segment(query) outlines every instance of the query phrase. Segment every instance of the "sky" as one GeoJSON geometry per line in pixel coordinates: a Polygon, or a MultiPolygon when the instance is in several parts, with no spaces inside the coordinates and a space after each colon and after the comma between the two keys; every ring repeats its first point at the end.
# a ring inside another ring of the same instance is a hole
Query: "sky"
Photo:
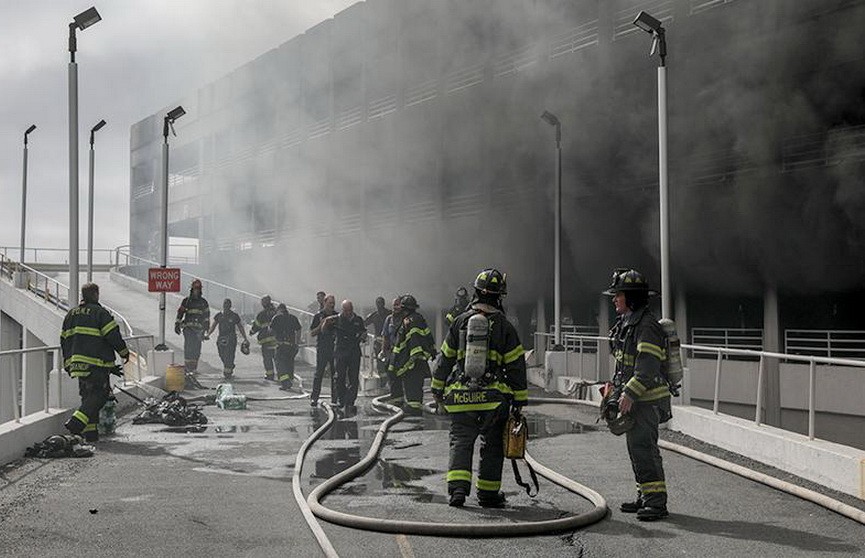
{"type": "Polygon", "coordinates": [[[108,124],[96,135],[94,247],[109,249],[128,242],[129,218],[129,132],[131,125],[352,5],[357,0],[102,0],[96,5],[90,0],[0,0],[0,142],[0,246],[20,245],[23,133],[33,123],[38,127],[29,137],[28,162],[27,247],[68,247],[69,184],[68,173],[68,25],[73,16],[95,5],[103,20],[78,34],[79,132],[80,246],[86,246],[89,129],[103,118],[108,124]]]}

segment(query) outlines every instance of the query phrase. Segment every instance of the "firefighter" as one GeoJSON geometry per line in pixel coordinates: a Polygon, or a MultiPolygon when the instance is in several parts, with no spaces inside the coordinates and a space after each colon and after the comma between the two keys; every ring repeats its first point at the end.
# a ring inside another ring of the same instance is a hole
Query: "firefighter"
{"type": "MultiPolygon", "coordinates": [[[[316,370],[313,382],[312,392],[310,396],[310,404],[313,408],[317,406],[320,393],[322,380],[326,370],[329,370],[332,377],[334,366],[334,352],[335,334],[333,325],[337,315],[335,308],[335,297],[327,294],[324,299],[324,307],[314,315],[310,328],[310,334],[316,338],[316,370]]],[[[331,378],[331,404],[337,404],[337,398],[336,390],[333,385],[333,378],[331,378]]]]}
{"type": "Polygon", "coordinates": [[[129,351],[122,337],[118,326],[112,316],[99,302],[99,286],[93,283],[87,283],[81,288],[82,303],[68,312],[63,322],[61,337],[64,370],[72,377],[79,379],[79,391],[81,398],[81,405],[64,425],[72,434],[81,435],[85,440],[93,442],[98,440],[97,424],[99,412],[110,396],[109,375],[115,371],[115,351],[125,362],[129,360],[129,351]]]}
{"type": "Polygon", "coordinates": [[[449,325],[453,323],[456,317],[465,312],[469,304],[468,292],[466,288],[461,285],[455,293],[454,304],[447,312],[445,316],[448,324],[449,325]]]}
{"type": "Polygon", "coordinates": [[[219,355],[224,367],[223,374],[225,379],[230,379],[234,373],[238,331],[243,338],[243,344],[249,345],[240,316],[232,310],[232,299],[226,298],[223,303],[223,310],[216,314],[205,338],[209,337],[218,326],[219,330],[216,342],[219,355]]]}
{"type": "Polygon", "coordinates": [[[443,406],[450,416],[450,452],[447,479],[450,506],[462,507],[470,491],[472,476],[472,463],[475,439],[481,437],[479,469],[476,484],[479,504],[483,507],[504,507],[506,500],[500,489],[504,456],[503,435],[509,412],[519,414],[528,397],[524,351],[515,329],[504,315],[501,298],[506,295],[506,277],[496,269],[485,269],[479,273],[474,283],[475,297],[469,309],[455,318],[441,347],[442,356],[435,371],[431,384],[433,395],[439,408],[443,406]]]}
{"type": "Polygon", "coordinates": [[[367,333],[364,324],[364,320],[353,312],[353,303],[349,300],[344,300],[341,306],[342,311],[334,323],[336,339],[335,344],[335,366],[331,390],[336,393],[337,405],[344,407],[344,415],[350,416],[356,413],[355,401],[357,396],[359,384],[359,372],[361,356],[360,344],[366,340],[367,333]]]}
{"type": "Polygon", "coordinates": [[[276,366],[277,379],[280,383],[280,389],[286,391],[292,388],[294,377],[294,360],[297,353],[300,339],[301,325],[297,317],[289,313],[285,304],[281,303],[277,306],[276,313],[268,326],[276,342],[275,354],[274,358],[276,366]]]}
{"type": "Polygon", "coordinates": [[[395,338],[389,370],[401,384],[405,400],[403,407],[405,414],[417,416],[422,415],[423,393],[423,380],[431,374],[428,361],[436,356],[433,337],[424,317],[417,310],[419,306],[414,295],[406,294],[400,297],[400,308],[399,321],[394,320],[396,324],[395,338]]]}
{"type": "Polygon", "coordinates": [[[385,300],[382,296],[376,297],[376,310],[365,317],[363,322],[365,327],[373,326],[373,333],[374,337],[373,348],[373,353],[376,357],[377,369],[379,376],[384,376],[387,371],[387,364],[385,360],[377,357],[383,349],[384,344],[383,331],[385,322],[391,314],[391,310],[387,309],[385,305],[385,300]]]}
{"type": "Polygon", "coordinates": [[[198,361],[200,357],[202,340],[210,325],[210,311],[208,302],[202,295],[202,284],[200,280],[196,279],[192,281],[189,296],[183,299],[177,313],[175,324],[175,331],[178,335],[183,334],[184,338],[184,356],[186,371],[191,374],[197,374],[198,361]]]}
{"type": "Polygon", "coordinates": [[[402,317],[402,311],[400,305],[400,297],[396,297],[392,303],[392,313],[386,317],[381,331],[382,341],[382,349],[378,357],[379,362],[382,362],[388,377],[388,383],[390,391],[390,396],[388,400],[392,403],[403,401],[403,396],[402,381],[389,369],[393,358],[393,354],[392,349],[396,342],[397,327],[402,317]]]}
{"type": "Polygon", "coordinates": [[[619,509],[625,513],[636,513],[639,520],[647,521],[656,520],[667,516],[667,492],[661,455],[658,446],[659,424],[670,418],[670,391],[661,369],[662,361],[666,360],[666,337],[656,318],[648,307],[648,298],[654,294],[642,274],[632,269],[618,269],[613,274],[611,286],[603,293],[611,296],[618,318],[610,332],[611,348],[616,364],[612,382],[613,386],[612,403],[605,411],[606,418],[615,419],[617,413],[630,416],[634,425],[626,432],[627,448],[638,489],[636,501],[623,503],[619,509]]]}
{"type": "Polygon", "coordinates": [[[276,312],[276,308],[273,303],[270,295],[266,295],[261,298],[262,309],[257,315],[249,331],[250,335],[257,334],[257,341],[260,345],[266,380],[274,380],[274,358],[277,343],[270,330],[270,324],[276,312]]]}

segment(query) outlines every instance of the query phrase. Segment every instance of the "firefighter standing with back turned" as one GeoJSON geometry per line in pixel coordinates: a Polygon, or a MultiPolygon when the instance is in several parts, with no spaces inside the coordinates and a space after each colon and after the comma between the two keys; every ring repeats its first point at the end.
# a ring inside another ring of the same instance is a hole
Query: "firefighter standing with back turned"
{"type": "Polygon", "coordinates": [[[518,413],[527,402],[528,396],[524,351],[515,329],[505,316],[500,300],[506,293],[506,277],[496,269],[485,269],[479,273],[474,283],[476,296],[469,309],[455,318],[441,347],[442,357],[432,379],[432,391],[439,407],[443,406],[451,417],[449,465],[447,479],[450,506],[461,507],[470,491],[475,438],[481,436],[480,461],[476,484],[479,504],[483,507],[505,507],[505,496],[500,490],[504,456],[503,435],[509,412],[518,413]]]}
{"type": "Polygon", "coordinates": [[[424,317],[417,310],[419,306],[414,296],[409,293],[400,297],[400,313],[395,315],[394,322],[397,327],[389,370],[402,385],[405,402],[403,409],[407,415],[421,416],[423,412],[423,380],[430,375],[429,360],[434,358],[436,354],[433,337],[424,317]]]}
{"type": "Polygon", "coordinates": [[[257,315],[253,324],[250,329],[250,335],[257,335],[257,341],[260,346],[265,373],[265,380],[274,380],[274,359],[277,343],[270,329],[270,324],[276,312],[276,308],[273,303],[270,295],[265,295],[261,300],[262,309],[257,315]]]}
{"type": "Polygon", "coordinates": [[[111,314],[99,304],[99,287],[93,283],[87,283],[81,288],[82,301],[80,305],[70,310],[64,320],[61,336],[61,347],[63,355],[63,368],[71,377],[79,379],[79,391],[81,398],[81,405],[64,425],[72,434],[81,435],[85,440],[93,442],[98,440],[97,424],[99,412],[110,396],[109,376],[115,369],[115,351],[125,362],[129,360],[129,351],[117,325],[111,314]]]}
{"type": "Polygon", "coordinates": [[[177,313],[175,324],[175,333],[184,335],[184,357],[186,372],[193,375],[197,374],[198,361],[200,357],[203,338],[210,325],[210,311],[208,302],[202,295],[202,282],[196,278],[191,284],[190,295],[183,299],[177,313]]]}
{"type": "Polygon", "coordinates": [[[670,419],[670,391],[662,372],[662,362],[667,359],[666,338],[661,325],[648,307],[648,297],[653,294],[642,274],[632,269],[619,269],[614,272],[611,285],[604,293],[612,296],[618,319],[609,334],[612,352],[616,361],[611,397],[603,412],[607,420],[615,420],[617,413],[630,418],[633,425],[625,432],[628,451],[638,489],[636,501],[622,503],[620,510],[625,513],[636,513],[638,519],[644,521],[656,520],[667,516],[667,492],[661,455],[658,446],[659,424],[670,419]]]}
{"type": "Polygon", "coordinates": [[[269,328],[277,344],[274,357],[281,390],[287,391],[291,389],[294,381],[294,360],[297,353],[300,337],[301,325],[297,317],[289,313],[285,304],[280,303],[275,314],[270,323],[269,328]]]}

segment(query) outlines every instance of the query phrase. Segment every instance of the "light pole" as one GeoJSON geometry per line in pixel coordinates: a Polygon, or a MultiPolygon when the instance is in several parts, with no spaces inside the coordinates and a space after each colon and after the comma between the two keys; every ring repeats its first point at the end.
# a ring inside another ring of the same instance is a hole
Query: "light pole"
{"type": "Polygon", "coordinates": [[[68,45],[70,56],[68,71],[69,136],[69,286],[68,303],[70,307],[74,306],[78,299],[79,263],[79,224],[78,220],[79,202],[78,163],[78,114],[77,65],[75,61],[75,53],[77,49],[76,33],[77,29],[83,30],[100,21],[101,17],[94,6],[75,16],[69,26],[69,40],[68,45]]]}
{"type": "Polygon", "coordinates": [[[633,24],[652,35],[653,40],[650,57],[657,52],[659,56],[658,79],[658,123],[659,145],[659,192],[661,280],[662,318],[671,318],[672,311],[671,302],[669,248],[669,212],[668,189],[667,134],[666,66],[665,61],[667,53],[665,31],[661,22],[642,10],[635,19],[633,24]]]}
{"type": "Polygon", "coordinates": [[[545,110],[541,116],[544,121],[555,127],[556,135],[556,170],[555,174],[556,180],[555,209],[554,258],[554,325],[555,329],[554,336],[554,350],[562,350],[561,337],[561,195],[562,191],[561,162],[562,155],[561,148],[561,122],[555,115],[545,110]]]}
{"type": "Polygon", "coordinates": [[[20,243],[20,252],[19,263],[24,265],[25,253],[26,216],[27,190],[28,158],[28,135],[34,131],[37,127],[34,123],[25,131],[24,136],[23,159],[22,198],[21,236],[20,243]]]}
{"type": "MultiPolygon", "coordinates": [[[[180,105],[165,114],[163,127],[162,164],[161,214],[160,221],[160,229],[162,234],[160,252],[160,268],[166,268],[168,261],[168,188],[169,166],[169,146],[168,142],[169,128],[174,134],[173,123],[185,114],[185,110],[180,105]]],[[[166,293],[161,291],[159,301],[159,344],[153,349],[161,351],[168,350],[165,340],[166,293]]]]}
{"type": "Polygon", "coordinates": [[[94,146],[95,132],[105,126],[106,122],[103,118],[90,131],[89,173],[88,208],[88,244],[87,281],[92,283],[93,267],[93,246],[94,214],[94,165],[95,159],[94,146]]]}

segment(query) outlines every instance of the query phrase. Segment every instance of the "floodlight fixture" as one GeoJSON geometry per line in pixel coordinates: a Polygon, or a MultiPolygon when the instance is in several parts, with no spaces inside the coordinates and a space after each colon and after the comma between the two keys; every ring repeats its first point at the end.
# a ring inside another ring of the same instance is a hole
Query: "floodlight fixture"
{"type": "Polygon", "coordinates": [[[542,114],[541,117],[544,121],[556,128],[556,140],[558,146],[561,141],[561,123],[557,116],[545,110],[542,114]]]}
{"type": "Polygon", "coordinates": [[[69,26],[69,50],[71,57],[71,61],[75,62],[75,53],[77,49],[76,33],[76,29],[83,30],[100,21],[102,18],[94,6],[75,16],[69,26]]]}
{"type": "Polygon", "coordinates": [[[24,145],[26,146],[28,142],[28,135],[34,131],[34,130],[38,127],[34,124],[27,128],[27,129],[24,134],[24,145]]]}
{"type": "Polygon", "coordinates": [[[90,132],[90,142],[91,148],[94,144],[94,138],[95,132],[99,131],[103,127],[106,125],[106,121],[103,119],[93,126],[90,132]]]}
{"type": "Polygon", "coordinates": [[[173,109],[169,111],[164,118],[163,135],[167,142],[168,132],[170,127],[173,134],[174,132],[173,127],[173,123],[180,118],[186,114],[186,113],[182,106],[178,106],[173,109]]]}
{"type": "Polygon", "coordinates": [[[660,66],[665,66],[665,60],[667,53],[665,35],[665,31],[662,25],[662,22],[644,11],[641,11],[637,16],[633,22],[634,25],[652,35],[653,39],[650,55],[651,56],[658,52],[660,59],[660,66]]]}

